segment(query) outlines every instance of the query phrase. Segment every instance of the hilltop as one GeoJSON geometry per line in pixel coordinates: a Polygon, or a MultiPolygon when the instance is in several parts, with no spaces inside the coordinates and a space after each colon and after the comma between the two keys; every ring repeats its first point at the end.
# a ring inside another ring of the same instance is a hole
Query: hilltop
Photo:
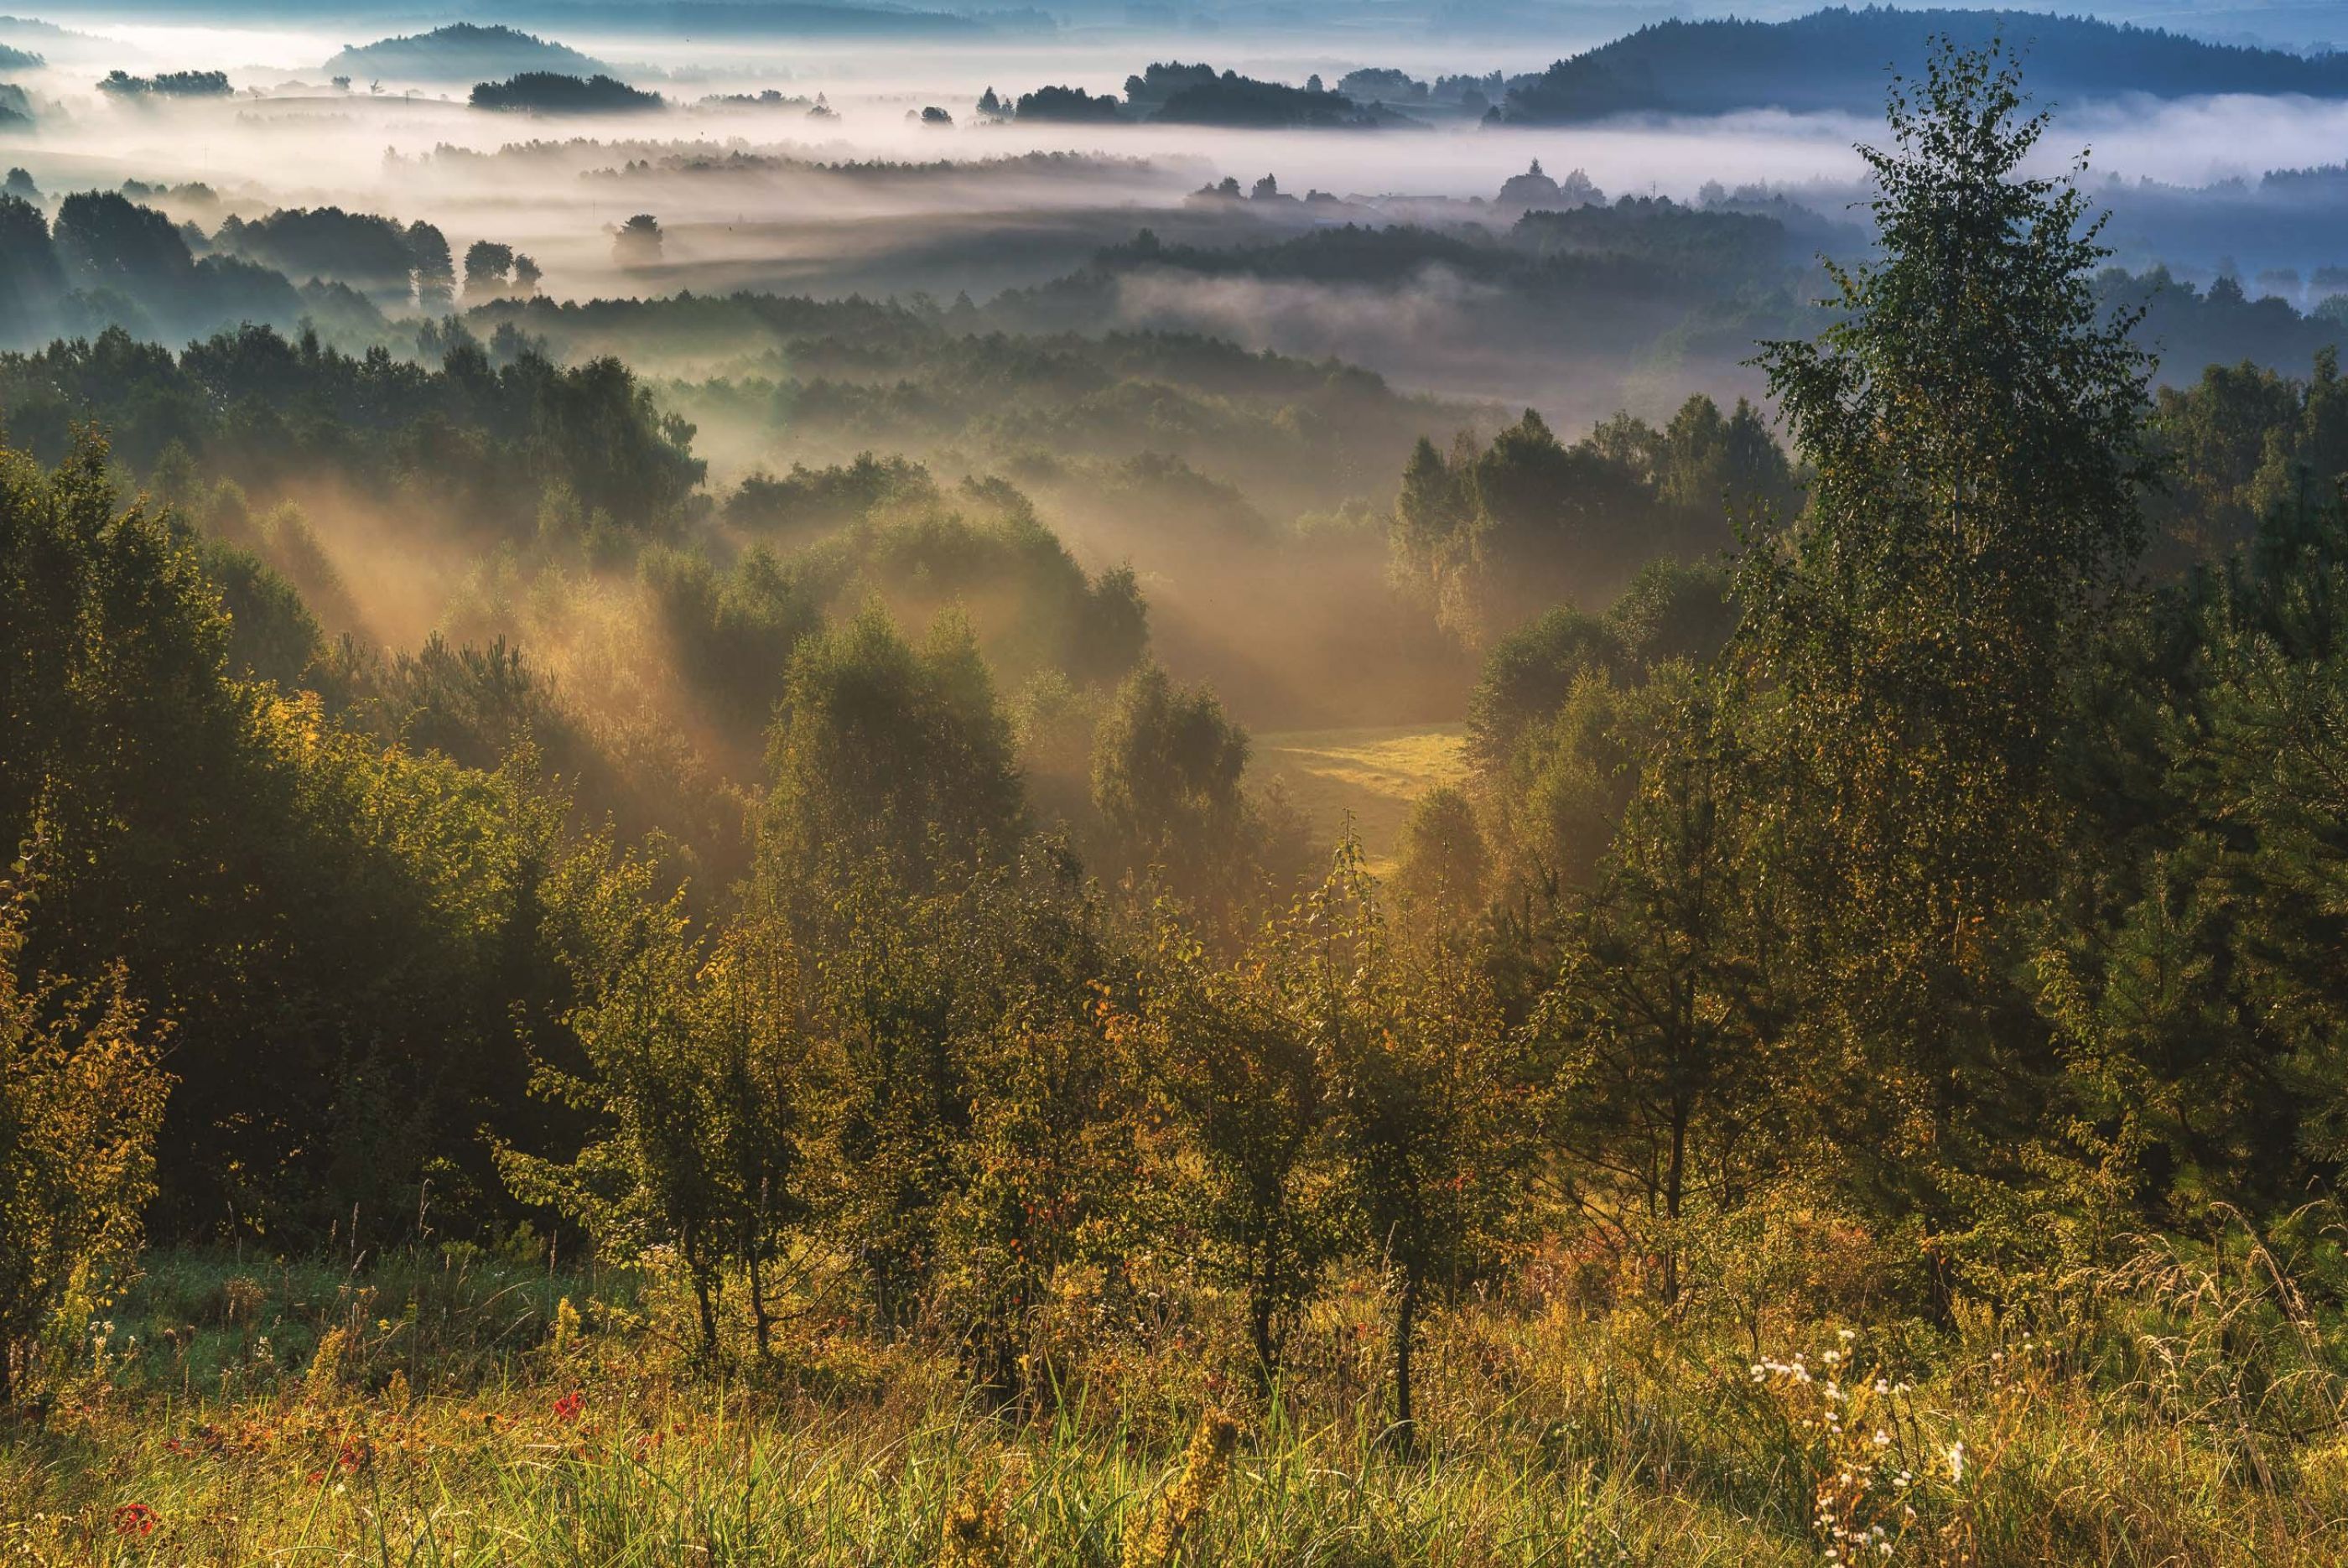
{"type": "Polygon", "coordinates": [[[567,46],[507,26],[457,23],[417,35],[398,36],[342,50],[324,64],[327,70],[337,75],[417,81],[473,82],[533,71],[558,71],[586,76],[611,71],[610,66],[567,46]]]}
{"type": "Polygon", "coordinates": [[[1889,69],[1920,70],[1932,34],[1946,34],[1961,46],[1976,47],[2000,38],[2027,51],[2031,90],[2041,103],[2140,93],[2158,98],[2230,93],[2348,97],[2348,56],[2305,57],[2276,50],[2209,44],[2162,30],[2072,16],[2001,10],[1906,9],[1834,7],[1785,22],[1716,20],[1661,22],[1509,83],[1501,113],[1511,123],[1560,125],[1625,113],[1711,114],[1761,108],[1871,114],[1880,104],[1889,69]]]}
{"type": "Polygon", "coordinates": [[[611,0],[552,0],[532,6],[530,15],[598,36],[684,36],[700,38],[872,38],[959,36],[990,34],[1052,32],[1056,25],[1047,14],[1028,8],[991,10],[981,16],[882,5],[806,3],[741,4],[738,0],[661,0],[657,5],[611,0]]]}

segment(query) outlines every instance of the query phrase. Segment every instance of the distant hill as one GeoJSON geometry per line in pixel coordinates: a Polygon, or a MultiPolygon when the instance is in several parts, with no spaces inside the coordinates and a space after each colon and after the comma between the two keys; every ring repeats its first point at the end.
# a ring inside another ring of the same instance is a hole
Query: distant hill
{"type": "Polygon", "coordinates": [[[469,102],[474,108],[560,114],[654,111],[664,107],[664,100],[656,93],[643,91],[602,73],[585,78],[559,73],[524,72],[500,82],[484,82],[473,87],[469,102]]]}
{"type": "Polygon", "coordinates": [[[1093,95],[1081,88],[1071,88],[1062,86],[1046,86],[1018,97],[1014,110],[1014,118],[1023,120],[1069,123],[1118,122],[1123,117],[1117,98],[1113,94],[1093,95]]]}
{"type": "Polygon", "coordinates": [[[736,0],[541,0],[519,6],[519,18],[602,36],[681,36],[704,39],[718,37],[871,37],[951,36],[1050,31],[1055,24],[1046,13],[1025,10],[993,11],[983,18],[884,5],[800,3],[791,0],[753,4],[736,0]]]}
{"type": "Polygon", "coordinates": [[[36,68],[44,63],[43,57],[35,53],[0,43],[0,71],[11,71],[36,68]]]}
{"type": "Polygon", "coordinates": [[[21,45],[29,40],[43,44],[72,40],[98,41],[90,35],[73,33],[55,24],[36,18],[10,15],[0,15],[0,41],[21,45]]]}
{"type": "Polygon", "coordinates": [[[1090,122],[1149,119],[1169,123],[1252,129],[1365,129],[1423,124],[1380,104],[1364,108],[1344,95],[1325,91],[1317,74],[1304,88],[1241,77],[1231,69],[1218,73],[1209,65],[1158,62],[1126,80],[1127,98],[1122,105],[1114,94],[1096,97],[1082,89],[1052,85],[1018,97],[1014,112],[1016,119],[1090,122]]]}
{"type": "Polygon", "coordinates": [[[1304,128],[1324,129],[1358,126],[1368,122],[1350,98],[1315,88],[1310,89],[1241,77],[1228,70],[1220,76],[1179,87],[1159,105],[1152,118],[1166,122],[1256,129],[1304,128]]]}
{"type": "Polygon", "coordinates": [[[2041,104],[2137,94],[2165,98],[2225,93],[2348,97],[2348,55],[2306,57],[2273,50],[2214,45],[2155,29],[2033,12],[1869,8],[1837,8],[1779,23],[1732,20],[1662,22],[1509,83],[1502,114],[1512,124],[1567,124],[1628,113],[1707,114],[1761,108],[1876,113],[1881,107],[1889,67],[1920,68],[1931,34],[1944,33],[1962,46],[1977,46],[1997,37],[2024,49],[2028,89],[2041,104]]]}
{"type": "Polygon", "coordinates": [[[326,72],[357,78],[437,82],[475,82],[535,71],[558,71],[582,76],[609,73],[611,67],[569,46],[506,26],[458,23],[423,34],[388,38],[364,46],[345,48],[325,63],[326,72]]]}
{"type": "Polygon", "coordinates": [[[44,62],[64,64],[85,62],[98,57],[118,54],[119,43],[89,34],[72,31],[44,20],[0,15],[0,44],[37,55],[44,62]]]}

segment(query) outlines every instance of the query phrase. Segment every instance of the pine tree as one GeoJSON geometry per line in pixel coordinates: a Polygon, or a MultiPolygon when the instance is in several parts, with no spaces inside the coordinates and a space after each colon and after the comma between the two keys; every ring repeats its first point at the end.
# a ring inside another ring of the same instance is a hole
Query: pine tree
{"type": "Polygon", "coordinates": [[[2047,125],[2045,114],[2024,118],[2017,65],[2000,48],[1963,52],[1940,40],[1921,82],[1896,80],[1888,102],[1894,148],[1861,150],[1874,176],[1882,260],[1836,274],[1838,322],[1816,342],[1773,342],[1758,356],[1811,475],[1808,511],[1764,529],[1741,563],[1742,656],[1769,802],[1760,831],[1776,843],[1798,904],[1788,916],[1811,940],[1820,1063],[1864,1064],[1844,1130],[1854,1155],[1941,1170],[2004,1159],[2036,1101],[2024,1082],[2044,1054],[2010,985],[2019,913],[2047,892],[2065,822],[2052,769],[2065,718],[2065,686],[2142,542],[2137,494],[2148,467],[2138,428],[2147,369],[2125,316],[2108,320],[2091,283],[2105,251],[2076,182],[2019,173],[2047,125]]]}

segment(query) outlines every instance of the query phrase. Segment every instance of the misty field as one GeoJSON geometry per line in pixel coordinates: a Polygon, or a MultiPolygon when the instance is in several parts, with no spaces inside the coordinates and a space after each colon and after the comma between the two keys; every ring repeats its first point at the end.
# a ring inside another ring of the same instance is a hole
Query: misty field
{"type": "Polygon", "coordinates": [[[1262,781],[1277,785],[1322,841],[1334,841],[1350,817],[1370,869],[1382,874],[1393,868],[1411,807],[1431,789],[1462,784],[1468,777],[1463,725],[1446,724],[1271,733],[1258,738],[1254,758],[1262,781]]]}

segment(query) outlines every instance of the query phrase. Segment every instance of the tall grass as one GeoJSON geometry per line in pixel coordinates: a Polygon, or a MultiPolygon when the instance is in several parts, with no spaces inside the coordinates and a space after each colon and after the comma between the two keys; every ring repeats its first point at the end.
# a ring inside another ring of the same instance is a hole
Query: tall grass
{"type": "Polygon", "coordinates": [[[881,1340],[811,1297],[780,1356],[698,1377],[663,1336],[658,1283],[563,1272],[461,1250],[342,1267],[168,1253],[50,1376],[48,1401],[0,1435],[0,1561],[84,1564],[182,1563],[1000,1565],[1756,1563],[2324,1563],[2348,1560],[2348,1469],[2332,1339],[2259,1268],[2147,1258],[2082,1290],[2071,1332],[2026,1332],[1979,1317],[1920,1357],[1910,1331],[1778,1320],[1759,1364],[1737,1330],[1549,1288],[1474,1305],[1444,1319],[1431,1339],[1423,1440],[1405,1455],[1388,1441],[1375,1359],[1375,1289],[1342,1290],[1304,1334],[1295,1372],[1268,1401],[1242,1398],[1209,1341],[1040,1343],[1042,1371],[1011,1404],[973,1394],[941,1334],[881,1340]]]}

